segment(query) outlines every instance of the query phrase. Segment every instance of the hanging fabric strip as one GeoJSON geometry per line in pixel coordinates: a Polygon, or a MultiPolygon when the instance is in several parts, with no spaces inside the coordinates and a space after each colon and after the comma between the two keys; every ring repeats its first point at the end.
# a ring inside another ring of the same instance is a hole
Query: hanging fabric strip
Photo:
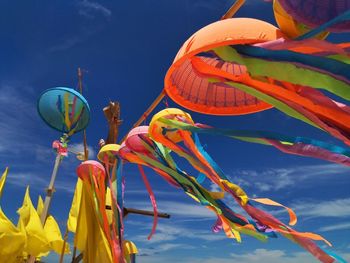
{"type": "Polygon", "coordinates": [[[297,222],[297,217],[294,211],[288,207],[285,206],[270,199],[266,198],[252,198],[254,199],[249,199],[262,204],[274,206],[278,206],[282,207],[286,209],[289,215],[290,219],[289,225],[295,225],[297,222]]]}
{"type": "Polygon", "coordinates": [[[260,59],[245,57],[241,56],[235,49],[230,46],[226,46],[222,47],[214,48],[214,52],[224,61],[237,63],[246,66],[249,73],[253,76],[264,76],[272,78],[276,80],[288,82],[299,85],[312,87],[326,90],[349,101],[350,99],[350,94],[348,91],[348,83],[337,79],[327,74],[304,68],[300,68],[290,63],[277,62],[260,59]]]}
{"type": "MultiPolygon", "coordinates": [[[[301,143],[306,146],[308,145],[326,150],[326,151],[333,155],[323,155],[322,159],[333,162],[335,161],[335,156],[338,156],[339,160],[347,160],[339,162],[345,165],[349,165],[347,157],[350,157],[350,149],[334,145],[324,142],[312,139],[301,137],[297,137],[287,136],[272,132],[256,131],[233,130],[213,128],[201,128],[200,124],[195,125],[186,124],[178,121],[161,118],[159,121],[177,128],[183,130],[187,130],[198,133],[205,133],[215,135],[222,135],[235,138],[241,140],[256,143],[268,145],[272,145],[278,148],[275,142],[279,142],[283,146],[284,144],[286,148],[289,144],[290,146],[301,143]]],[[[308,152],[306,147],[303,155],[312,157],[321,158],[319,156],[315,156],[312,149],[308,152]]]]}
{"type": "Polygon", "coordinates": [[[150,199],[153,207],[154,216],[153,217],[153,224],[151,232],[148,237],[148,240],[150,240],[156,230],[158,219],[158,213],[157,206],[154,194],[151,187],[149,182],[144,171],[143,167],[140,165],[138,165],[138,168],[140,172],[145,185],[147,190],[149,194],[150,199]]]}

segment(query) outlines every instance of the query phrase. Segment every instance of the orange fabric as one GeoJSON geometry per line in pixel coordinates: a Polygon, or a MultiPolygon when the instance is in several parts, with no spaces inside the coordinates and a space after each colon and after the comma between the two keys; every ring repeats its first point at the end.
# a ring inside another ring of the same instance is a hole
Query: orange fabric
{"type": "Polygon", "coordinates": [[[252,113],[268,109],[273,107],[267,103],[261,102],[259,104],[244,107],[236,106],[232,106],[224,107],[219,105],[207,106],[198,104],[185,99],[178,91],[178,87],[172,82],[173,74],[178,68],[190,58],[200,53],[219,46],[239,44],[252,44],[275,40],[283,36],[283,33],[276,27],[264,21],[248,18],[233,18],[219,21],[211,24],[199,30],[185,42],[179,51],[172,65],[167,72],[165,79],[165,90],[168,96],[178,104],[193,111],[209,114],[218,115],[235,115],[252,113]]]}
{"type": "Polygon", "coordinates": [[[218,185],[223,191],[224,189],[224,187],[220,180],[220,176],[217,174],[213,168],[207,161],[203,156],[198,150],[195,144],[192,139],[191,134],[191,133],[187,131],[183,131],[179,130],[178,132],[180,133],[183,139],[188,145],[189,148],[192,152],[198,159],[201,163],[206,169],[207,170],[203,172],[206,174],[209,174],[210,176],[209,180],[210,179],[218,185]]]}
{"type": "Polygon", "coordinates": [[[224,71],[216,68],[211,67],[199,59],[194,57],[192,60],[193,65],[201,72],[209,74],[209,75],[221,77],[229,80],[245,84],[254,88],[266,94],[271,95],[285,99],[296,103],[303,106],[306,109],[310,111],[315,113],[325,119],[331,120],[344,130],[350,131],[350,116],[345,112],[327,107],[322,106],[314,104],[312,101],[286,89],[280,87],[269,83],[263,82],[253,79],[247,74],[239,76],[235,76],[224,71]]]}
{"type": "Polygon", "coordinates": [[[266,22],[260,20],[249,18],[233,18],[215,22],[207,26],[200,29],[185,42],[177,54],[172,66],[175,66],[188,56],[192,56],[201,52],[206,51],[219,46],[241,44],[252,44],[274,40],[284,36],[280,30],[274,26],[266,22]]]}
{"type": "Polygon", "coordinates": [[[295,225],[297,222],[297,217],[294,211],[288,207],[285,206],[270,199],[266,198],[253,198],[255,199],[250,199],[256,202],[258,202],[262,204],[274,206],[280,206],[286,209],[289,214],[290,218],[290,220],[289,224],[291,225],[295,225]]]}
{"type": "MultiPolygon", "coordinates": [[[[167,138],[161,135],[160,135],[156,132],[159,128],[155,122],[151,127],[150,125],[149,133],[152,139],[162,144],[166,147],[177,153],[181,156],[186,158],[190,158],[190,156],[189,155],[185,156],[184,157],[183,152],[181,148],[176,144],[167,138]]],[[[192,159],[193,161],[192,165],[200,172],[205,174],[207,171],[203,169],[203,168],[202,164],[198,162],[194,159],[192,159]]]]}
{"type": "Polygon", "coordinates": [[[332,246],[332,244],[327,240],[321,236],[320,235],[308,232],[298,232],[293,230],[289,231],[284,230],[280,229],[276,229],[277,231],[281,233],[299,237],[312,239],[313,240],[322,241],[326,243],[327,245],[332,246]]]}

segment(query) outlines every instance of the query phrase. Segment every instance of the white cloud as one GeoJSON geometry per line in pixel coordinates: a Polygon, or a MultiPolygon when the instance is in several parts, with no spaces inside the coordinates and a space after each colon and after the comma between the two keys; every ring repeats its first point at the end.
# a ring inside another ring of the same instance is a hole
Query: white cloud
{"type": "MultiPolygon", "coordinates": [[[[49,183],[50,177],[49,178],[50,172],[46,174],[30,172],[26,172],[20,173],[22,172],[14,173],[10,171],[9,170],[9,174],[7,178],[6,183],[18,187],[21,189],[25,189],[26,186],[30,186],[33,189],[42,190],[46,189],[49,183]]],[[[62,190],[69,193],[74,193],[75,187],[75,182],[71,181],[63,180],[56,180],[55,185],[56,186],[54,186],[56,190],[62,190]]]]}
{"type": "Polygon", "coordinates": [[[100,14],[108,18],[111,17],[112,13],[111,10],[96,2],[85,0],[78,2],[79,11],[78,9],[79,14],[88,18],[94,18],[96,14],[100,14]]]}
{"type": "Polygon", "coordinates": [[[162,243],[164,244],[159,244],[155,247],[157,248],[139,248],[139,251],[138,256],[141,257],[146,256],[150,256],[164,252],[170,250],[181,247],[184,247],[184,244],[176,243],[177,244],[169,243],[162,243]]]}
{"type": "Polygon", "coordinates": [[[315,259],[309,254],[305,252],[301,252],[288,255],[283,251],[281,250],[272,250],[260,249],[256,249],[256,250],[250,253],[240,254],[241,255],[232,254],[232,259],[233,261],[249,263],[253,263],[260,262],[263,260],[264,262],[275,263],[281,263],[279,262],[289,263],[302,262],[304,263],[319,262],[315,259]]]}
{"type": "Polygon", "coordinates": [[[23,88],[21,94],[18,90],[16,86],[2,85],[0,87],[0,146],[0,154],[23,154],[23,156],[32,152],[35,147],[35,141],[38,141],[38,138],[33,138],[33,134],[28,133],[29,130],[33,130],[38,122],[38,116],[35,105],[35,101],[32,102],[26,98],[28,95],[29,88],[23,88]]]}
{"type": "MultiPolygon", "coordinates": [[[[348,222],[346,223],[341,223],[328,226],[326,226],[319,228],[319,231],[324,232],[329,231],[342,230],[344,229],[349,230],[350,228],[350,223],[348,222]]],[[[349,247],[350,249],[350,246],[349,247]]]]}
{"type": "Polygon", "coordinates": [[[343,199],[338,199],[327,201],[310,201],[296,204],[291,206],[296,212],[299,216],[310,217],[334,217],[338,218],[343,217],[350,217],[350,198],[343,199]]]}
{"type": "MultiPolygon", "coordinates": [[[[168,224],[163,222],[160,224],[158,224],[156,232],[152,237],[151,240],[147,240],[147,235],[140,235],[133,237],[134,241],[144,242],[146,244],[158,244],[167,241],[172,241],[179,240],[183,238],[194,239],[198,240],[211,241],[215,241],[227,239],[223,232],[218,233],[214,233],[209,229],[199,230],[192,227],[185,227],[178,224],[176,226],[168,224]]],[[[148,224],[142,226],[142,229],[151,229],[151,226],[148,224]]]]}
{"type": "MultiPolygon", "coordinates": [[[[307,263],[315,263],[320,262],[310,254],[305,252],[300,252],[287,254],[284,250],[275,250],[257,249],[249,253],[237,254],[231,254],[231,258],[208,258],[204,259],[200,258],[189,258],[184,260],[183,262],[200,263],[213,263],[211,262],[220,263],[227,263],[236,262],[253,263],[263,262],[276,263],[294,263],[298,262],[307,263]]],[[[349,252],[341,255],[345,260],[349,260],[350,256],[349,252]]]]}
{"type": "MultiPolygon", "coordinates": [[[[73,143],[68,145],[68,149],[76,153],[84,153],[84,144],[82,143],[73,143]]],[[[96,152],[92,147],[88,145],[87,147],[88,151],[89,159],[93,159],[96,158],[96,152]]]]}
{"type": "Polygon", "coordinates": [[[261,192],[266,192],[272,190],[276,191],[285,189],[296,185],[305,187],[307,181],[312,181],[316,178],[319,180],[326,180],[334,176],[350,173],[350,168],[336,164],[323,164],[321,165],[312,165],[298,166],[287,168],[272,168],[261,170],[236,170],[231,173],[232,182],[236,183],[242,187],[251,187],[260,191],[261,192]],[[302,184],[299,182],[305,182],[302,184]]]}
{"type": "Polygon", "coordinates": [[[86,39],[86,36],[83,37],[79,35],[77,35],[63,40],[58,44],[53,46],[48,49],[48,52],[52,52],[61,51],[69,49],[82,42],[86,39]]]}
{"type": "MultiPolygon", "coordinates": [[[[295,263],[299,262],[306,263],[315,263],[320,262],[311,255],[305,252],[300,252],[287,254],[284,250],[275,250],[257,249],[253,251],[248,253],[232,254],[226,257],[222,257],[219,253],[217,257],[210,257],[206,258],[198,257],[195,258],[191,257],[181,257],[181,262],[202,263],[230,263],[234,262],[251,263],[267,262],[270,263],[295,263]]],[[[169,262],[169,258],[158,256],[156,255],[152,257],[144,257],[140,258],[139,262],[144,263],[154,263],[169,262]]],[[[339,255],[344,259],[348,261],[350,260],[350,253],[344,253],[339,255]]]]}
{"type": "Polygon", "coordinates": [[[41,176],[35,173],[27,172],[29,173],[11,173],[11,171],[10,171],[6,181],[6,183],[24,188],[28,185],[38,189],[39,188],[44,188],[47,183],[48,185],[48,181],[46,180],[41,176]]]}
{"type": "Polygon", "coordinates": [[[65,36],[58,41],[59,44],[56,44],[48,48],[47,52],[52,53],[50,52],[64,51],[74,47],[79,44],[82,44],[88,39],[101,30],[104,26],[105,22],[110,20],[112,14],[111,10],[96,2],[85,0],[77,2],[78,14],[83,17],[89,19],[88,23],[83,23],[74,34],[69,36],[65,36]],[[98,17],[103,18],[98,21],[94,19],[98,17]]]}

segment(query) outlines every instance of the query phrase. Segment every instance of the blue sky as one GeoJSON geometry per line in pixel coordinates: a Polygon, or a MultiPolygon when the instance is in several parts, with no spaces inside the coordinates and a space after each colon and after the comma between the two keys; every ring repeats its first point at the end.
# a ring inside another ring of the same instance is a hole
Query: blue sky
{"type": "MultiPolygon", "coordinates": [[[[21,204],[26,185],[30,185],[33,202],[47,186],[55,158],[50,144],[60,135],[45,125],[36,112],[36,101],[42,90],[57,86],[77,87],[77,67],[84,68],[84,95],[89,102],[92,111],[90,124],[87,130],[88,141],[93,159],[98,149],[98,140],[106,136],[108,129],[101,109],[111,100],[117,100],[121,102],[123,124],[120,131],[123,136],[163,88],[164,76],[181,44],[193,33],[200,28],[219,19],[233,1],[223,0],[189,0],[97,1],[93,0],[67,1],[18,1],[2,0],[0,4],[0,59],[0,168],[11,167],[1,203],[3,210],[13,221],[17,222],[16,210],[21,204]]],[[[250,196],[268,197],[291,207],[297,212],[299,219],[296,230],[320,233],[333,243],[335,251],[350,261],[350,215],[349,168],[317,160],[287,155],[269,147],[240,142],[225,138],[202,135],[201,139],[207,150],[233,181],[241,185],[250,196]]],[[[215,234],[210,231],[215,219],[205,208],[197,205],[180,191],[172,188],[150,170],[145,169],[157,197],[159,210],[172,214],[171,219],[160,220],[156,234],[150,242],[146,238],[151,228],[152,219],[130,214],[126,221],[127,238],[135,242],[141,252],[137,262],[235,262],[317,262],[297,245],[281,238],[273,239],[265,244],[244,236],[242,245],[225,238],[223,233],[215,234]]],[[[218,127],[268,130],[314,138],[340,144],[325,133],[292,119],[273,109],[253,115],[233,117],[216,117],[192,113],[195,121],[218,127]]],[[[58,220],[63,231],[74,189],[76,178],[75,170],[79,162],[73,155],[64,160],[59,172],[51,212],[58,220]]],[[[124,170],[127,182],[126,206],[137,208],[151,208],[148,196],[135,165],[125,165],[124,170]]],[[[258,0],[249,0],[236,16],[258,18],[274,23],[271,4],[258,0]]],[[[81,148],[82,135],[78,133],[71,142],[71,147],[81,148]]],[[[282,210],[269,209],[273,213],[287,223],[287,215],[282,210]]],[[[333,36],[334,41],[349,41],[349,35],[333,36]]],[[[52,255],[47,261],[56,262],[52,255]]],[[[170,107],[176,105],[169,100],[170,107]]],[[[158,110],[165,106],[161,104],[158,110]]]]}

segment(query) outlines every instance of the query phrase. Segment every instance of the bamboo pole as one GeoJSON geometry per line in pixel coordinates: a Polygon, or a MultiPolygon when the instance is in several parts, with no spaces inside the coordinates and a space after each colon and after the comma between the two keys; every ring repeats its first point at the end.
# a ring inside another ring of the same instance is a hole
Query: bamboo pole
{"type": "Polygon", "coordinates": [[[44,207],[41,216],[41,222],[43,226],[44,226],[48,213],[49,208],[51,203],[52,196],[54,191],[54,185],[58,170],[59,166],[61,162],[61,155],[58,153],[57,153],[55,161],[54,168],[52,173],[50,182],[48,187],[47,192],[44,203],[44,207]]]}
{"type": "Polygon", "coordinates": [[[63,263],[64,256],[65,250],[66,245],[68,237],[68,228],[66,224],[66,228],[65,232],[64,237],[63,241],[64,240],[60,256],[59,263],[63,263]]]}
{"type": "Polygon", "coordinates": [[[221,20],[228,19],[228,18],[232,18],[240,8],[244,5],[245,1],[246,0],[236,0],[234,3],[229,9],[221,18],[221,20]]]}
{"type": "MultiPolygon", "coordinates": [[[[83,132],[83,137],[84,153],[84,160],[87,161],[88,159],[88,155],[87,140],[86,129],[84,129],[83,132]]],[[[78,69],[78,79],[79,87],[79,91],[81,95],[83,94],[82,77],[82,72],[80,66],[78,69]]]]}
{"type": "MultiPolygon", "coordinates": [[[[59,263],[61,263],[63,262],[65,249],[68,237],[68,227],[66,224],[66,227],[64,237],[63,241],[64,240],[60,256],[59,263]]],[[[84,128],[83,132],[83,136],[84,154],[84,161],[88,160],[88,151],[87,144],[86,131],[84,128]]],[[[78,69],[78,77],[79,91],[81,95],[83,90],[82,83],[82,72],[80,66],[78,69]]],[[[74,246],[73,258],[74,260],[76,249],[74,246]]],[[[77,155],[78,153],[71,151],[73,153],[77,155]]]]}
{"type": "MultiPolygon", "coordinates": [[[[87,161],[88,159],[88,153],[87,140],[86,129],[84,129],[83,132],[83,136],[84,154],[84,161],[87,161]]],[[[79,91],[81,95],[83,94],[82,75],[82,71],[80,67],[78,69],[78,79],[79,91]]],[[[76,246],[74,246],[72,256],[72,262],[74,262],[76,258],[76,253],[77,249],[76,246]]],[[[64,251],[64,246],[61,253],[62,262],[61,260],[60,263],[62,263],[63,259],[64,251]]],[[[68,227],[66,224],[66,231],[68,231],[68,227]]],[[[66,240],[64,240],[64,245],[65,247],[66,240]]],[[[77,223],[77,227],[78,229],[78,225],[77,223]]]]}

